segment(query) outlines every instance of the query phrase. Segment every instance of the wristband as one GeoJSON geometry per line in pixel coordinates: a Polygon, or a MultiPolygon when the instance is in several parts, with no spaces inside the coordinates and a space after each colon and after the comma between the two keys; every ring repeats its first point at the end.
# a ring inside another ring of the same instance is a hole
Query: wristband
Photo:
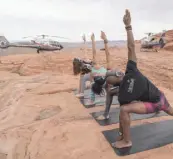
{"type": "Polygon", "coordinates": [[[128,30],[132,30],[132,26],[130,25],[125,27],[127,31],[128,30]]]}

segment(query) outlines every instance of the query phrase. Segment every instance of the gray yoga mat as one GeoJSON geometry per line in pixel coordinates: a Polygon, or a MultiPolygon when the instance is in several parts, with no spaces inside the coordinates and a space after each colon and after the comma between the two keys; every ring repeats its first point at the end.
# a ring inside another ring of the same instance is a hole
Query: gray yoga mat
{"type": "MultiPolygon", "coordinates": [[[[163,121],[155,123],[150,124],[146,124],[138,126],[135,126],[130,129],[131,131],[131,136],[133,145],[132,145],[131,149],[129,148],[121,149],[117,149],[113,148],[116,154],[121,156],[133,154],[140,152],[146,151],[148,150],[157,148],[173,143],[173,120],[166,120],[168,121],[163,121]]],[[[116,138],[118,135],[118,129],[114,129],[112,130],[104,131],[102,132],[105,137],[110,144],[112,145],[112,143],[116,142],[116,138]]]]}
{"type": "MultiPolygon", "coordinates": [[[[84,97],[81,97],[85,99],[90,99],[91,89],[85,89],[84,92],[84,97]]],[[[74,91],[75,96],[78,92],[77,88],[75,91],[74,89],[74,91]]],[[[101,97],[99,95],[95,95],[97,99],[97,97],[101,97]]],[[[105,97],[104,95],[103,97],[105,97]]]]}
{"type": "MultiPolygon", "coordinates": [[[[87,105],[87,100],[89,99],[83,98],[85,99],[80,99],[80,101],[84,106],[86,108],[91,108],[95,106],[104,106],[105,104],[105,102],[106,98],[104,97],[96,97],[95,102],[95,104],[93,105],[87,105]]],[[[114,96],[113,100],[112,105],[118,105],[119,103],[116,96],[114,96]]]]}
{"type": "MultiPolygon", "coordinates": [[[[97,117],[104,114],[104,111],[96,112],[91,113],[91,114],[95,120],[96,120],[99,125],[104,126],[108,125],[115,124],[119,123],[119,115],[120,109],[118,108],[112,108],[110,111],[110,118],[106,120],[97,120],[97,117]]],[[[167,116],[168,115],[164,112],[162,111],[157,114],[155,113],[149,114],[133,114],[132,112],[131,116],[131,120],[138,120],[151,118],[163,116],[167,116]]]]}
{"type": "MultiPolygon", "coordinates": [[[[105,105],[105,103],[106,97],[104,96],[95,95],[95,104],[93,105],[88,105],[87,103],[90,98],[90,95],[91,91],[92,90],[88,89],[84,91],[84,97],[82,98],[80,98],[80,102],[87,108],[90,108],[96,106],[101,106],[105,105]]],[[[112,105],[116,105],[119,104],[117,96],[114,96],[113,100],[112,105]]],[[[74,92],[76,95],[77,91],[77,90],[75,90],[74,92]]]]}

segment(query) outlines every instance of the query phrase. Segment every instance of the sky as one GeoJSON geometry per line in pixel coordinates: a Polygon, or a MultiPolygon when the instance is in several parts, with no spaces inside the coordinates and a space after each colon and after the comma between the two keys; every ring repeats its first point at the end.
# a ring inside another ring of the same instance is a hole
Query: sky
{"type": "Polygon", "coordinates": [[[71,39],[69,40],[57,39],[60,41],[69,41],[74,42],[81,41],[81,34],[84,33],[87,35],[87,40],[90,40],[89,35],[92,31],[95,34],[96,40],[100,40],[100,32],[101,30],[105,31],[109,40],[126,40],[126,33],[124,27],[123,21],[122,21],[125,10],[127,8],[131,11],[133,31],[134,33],[135,39],[140,39],[145,36],[144,33],[147,32],[152,32],[156,33],[166,29],[173,29],[173,10],[172,8],[173,4],[173,0],[143,0],[145,1],[137,0],[70,0],[2,0],[0,7],[0,34],[5,36],[9,40],[21,40],[25,36],[30,36],[42,34],[61,36],[66,37],[71,39]]]}

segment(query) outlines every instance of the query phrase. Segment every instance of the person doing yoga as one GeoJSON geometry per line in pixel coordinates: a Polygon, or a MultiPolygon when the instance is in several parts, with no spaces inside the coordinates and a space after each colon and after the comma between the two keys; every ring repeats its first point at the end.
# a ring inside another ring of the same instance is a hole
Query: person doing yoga
{"type": "MultiPolygon", "coordinates": [[[[96,48],[95,39],[95,35],[92,33],[91,37],[92,45],[93,60],[91,65],[87,67],[91,69],[90,70],[88,69],[90,71],[82,73],[80,75],[79,87],[79,91],[77,95],[75,96],[79,98],[84,97],[84,91],[86,84],[87,80],[90,83],[93,81],[93,77],[99,75],[104,75],[107,70],[107,69],[100,65],[99,62],[96,62],[96,48]]],[[[88,101],[87,105],[94,104],[95,98],[95,96],[93,92],[91,90],[90,99],[88,101]]],[[[90,85],[90,84],[89,84],[87,86],[89,89],[90,85]]],[[[86,67],[86,65],[84,66],[86,67]]]]}
{"type": "Polygon", "coordinates": [[[93,83],[91,88],[94,93],[100,95],[103,91],[104,93],[104,89],[106,90],[106,94],[105,109],[104,114],[97,117],[97,120],[105,120],[109,119],[109,113],[112,102],[113,102],[113,98],[114,96],[118,96],[120,83],[122,80],[124,76],[124,73],[121,71],[116,69],[114,70],[110,70],[106,72],[106,76],[104,77],[99,77],[99,76],[94,78],[94,83],[93,83]]]}
{"type": "Polygon", "coordinates": [[[119,137],[117,138],[115,143],[112,143],[112,146],[118,149],[130,147],[132,146],[132,143],[130,133],[130,113],[142,114],[155,113],[153,112],[163,111],[167,113],[169,115],[173,116],[173,109],[168,102],[163,92],[158,89],[148,78],[141,73],[137,66],[137,60],[135,50],[135,44],[133,35],[132,30],[131,21],[131,17],[130,13],[127,9],[126,11],[123,19],[125,26],[125,27],[127,34],[128,58],[125,74],[121,82],[120,80],[120,85],[118,93],[118,100],[120,104],[119,125],[119,137]]]}
{"type": "MultiPolygon", "coordinates": [[[[80,98],[84,96],[84,90],[86,82],[89,81],[90,83],[92,82],[94,77],[99,76],[104,77],[107,71],[110,67],[110,62],[109,62],[110,57],[108,48],[108,41],[106,35],[102,30],[101,32],[101,39],[105,40],[104,41],[106,57],[107,69],[100,65],[99,62],[96,62],[96,50],[95,37],[93,33],[91,36],[92,46],[93,58],[93,62],[91,66],[90,64],[90,72],[85,73],[80,75],[79,92],[76,96],[80,98]]],[[[95,99],[95,95],[91,90],[90,98],[87,104],[87,105],[94,104],[95,99]]],[[[89,86],[90,85],[86,86],[89,87],[89,86]]]]}
{"type": "Polygon", "coordinates": [[[118,94],[119,86],[121,81],[124,76],[124,74],[121,70],[117,69],[111,69],[110,59],[110,55],[107,43],[108,43],[107,38],[104,32],[102,30],[101,33],[101,39],[105,40],[104,41],[106,57],[107,65],[107,71],[104,76],[95,76],[94,79],[94,83],[93,83],[91,88],[94,93],[98,95],[102,94],[104,91],[104,87],[106,91],[106,100],[105,105],[106,105],[104,114],[96,118],[99,120],[109,119],[109,113],[111,105],[113,100],[113,96],[117,96],[118,94]]]}

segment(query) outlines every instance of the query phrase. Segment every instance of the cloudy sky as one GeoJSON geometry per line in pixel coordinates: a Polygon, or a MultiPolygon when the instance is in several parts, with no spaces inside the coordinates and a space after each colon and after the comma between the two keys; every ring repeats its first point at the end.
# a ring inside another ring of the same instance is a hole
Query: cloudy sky
{"type": "Polygon", "coordinates": [[[71,39],[71,41],[81,41],[81,36],[80,38],[81,33],[86,33],[87,35],[91,32],[95,33],[97,39],[99,40],[100,36],[99,36],[101,28],[107,33],[108,39],[115,40],[126,39],[125,34],[124,26],[122,20],[123,15],[126,8],[130,9],[132,16],[132,22],[136,40],[143,37],[144,33],[149,31],[154,32],[158,32],[164,29],[173,29],[173,0],[143,0],[145,1],[137,0],[70,0],[2,0],[0,6],[0,33],[6,36],[10,40],[17,40],[24,36],[28,36],[40,34],[45,34],[62,36],[67,37],[71,39]]]}

